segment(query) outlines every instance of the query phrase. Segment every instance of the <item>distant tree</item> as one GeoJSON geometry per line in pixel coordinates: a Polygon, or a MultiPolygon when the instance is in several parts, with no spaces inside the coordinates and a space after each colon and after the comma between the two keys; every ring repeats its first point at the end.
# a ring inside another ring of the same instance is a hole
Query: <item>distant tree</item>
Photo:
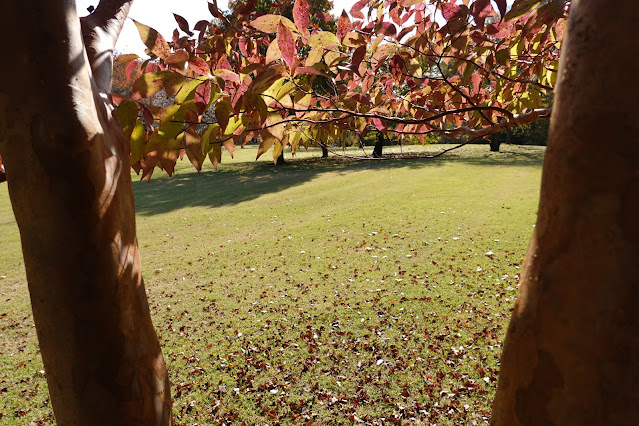
{"type": "MultiPolygon", "coordinates": [[[[294,0],[250,0],[246,1],[238,0],[231,0],[229,3],[229,10],[224,14],[230,19],[237,15],[246,16],[248,22],[262,15],[270,14],[281,15],[293,21],[293,12],[294,0]]],[[[333,1],[329,0],[309,0],[310,9],[310,24],[314,28],[326,31],[335,31],[336,24],[331,14],[333,7],[333,1]]]]}

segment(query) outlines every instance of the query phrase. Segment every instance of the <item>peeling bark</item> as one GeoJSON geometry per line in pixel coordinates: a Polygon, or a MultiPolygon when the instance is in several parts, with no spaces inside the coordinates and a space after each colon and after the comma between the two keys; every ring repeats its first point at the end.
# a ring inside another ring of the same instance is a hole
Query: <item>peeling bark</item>
{"type": "Polygon", "coordinates": [[[639,67],[639,38],[636,31],[639,20],[639,9],[634,0],[621,0],[612,5],[604,0],[572,1],[566,40],[563,47],[558,86],[544,166],[537,224],[530,244],[518,298],[506,337],[492,419],[493,425],[624,425],[639,424],[639,310],[636,306],[639,298],[639,277],[633,270],[639,260],[639,124],[636,101],[639,97],[639,81],[634,73],[639,67]]]}
{"type": "MultiPolygon", "coordinates": [[[[103,91],[105,78],[110,82],[110,74],[100,67],[92,67],[86,52],[74,1],[48,2],[46,13],[32,13],[41,9],[41,2],[30,0],[16,2],[3,0],[1,6],[8,19],[0,27],[0,34],[5,41],[21,34],[21,49],[16,49],[12,65],[0,68],[0,151],[6,170],[9,193],[20,234],[34,319],[56,421],[60,425],[169,425],[171,421],[171,402],[167,372],[158,339],[152,324],[141,273],[135,223],[135,214],[129,162],[129,147],[103,91]],[[23,31],[28,21],[30,30],[23,31]],[[101,74],[98,82],[92,77],[101,74]]],[[[99,44],[106,51],[94,50],[96,57],[105,58],[112,42],[99,44]]],[[[126,2],[106,2],[122,6],[126,2]]]]}

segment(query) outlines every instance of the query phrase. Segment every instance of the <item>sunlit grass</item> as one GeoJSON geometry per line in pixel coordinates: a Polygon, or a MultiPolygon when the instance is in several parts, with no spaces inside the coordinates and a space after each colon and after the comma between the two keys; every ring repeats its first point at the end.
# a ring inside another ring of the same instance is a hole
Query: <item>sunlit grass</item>
{"type": "MultiPolygon", "coordinates": [[[[237,149],[235,161],[225,158],[217,173],[209,166],[199,175],[183,162],[172,179],[162,176],[134,184],[143,269],[152,313],[170,371],[177,424],[264,423],[301,423],[348,424],[359,419],[370,424],[396,422],[454,424],[486,421],[495,387],[501,345],[509,313],[515,299],[520,265],[535,219],[543,149],[505,146],[502,153],[489,153],[486,146],[473,146],[434,160],[359,162],[317,159],[318,152],[300,153],[298,159],[281,168],[273,167],[270,156],[254,163],[256,148],[237,149]]],[[[52,416],[28,302],[17,229],[10,208],[5,184],[0,187],[0,291],[3,302],[0,312],[0,424],[26,424],[52,416]]]]}

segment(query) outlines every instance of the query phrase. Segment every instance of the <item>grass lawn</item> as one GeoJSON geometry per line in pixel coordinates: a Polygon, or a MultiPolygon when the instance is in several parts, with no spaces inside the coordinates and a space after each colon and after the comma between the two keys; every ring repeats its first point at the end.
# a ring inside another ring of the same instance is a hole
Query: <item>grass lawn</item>
{"type": "MultiPolygon", "coordinates": [[[[487,422],[499,368],[498,363],[509,314],[515,300],[523,256],[535,221],[544,148],[505,146],[500,153],[489,153],[487,146],[470,146],[433,160],[351,162],[340,159],[319,160],[316,152],[304,153],[284,167],[274,168],[268,157],[254,163],[256,148],[237,149],[235,161],[225,158],[217,173],[209,165],[198,175],[183,161],[171,179],[157,171],[151,182],[134,182],[138,217],[138,233],[149,303],[170,372],[176,425],[242,424],[479,424],[487,422]]],[[[30,309],[18,235],[5,184],[0,189],[0,424],[53,424],[52,413],[30,309]]]]}

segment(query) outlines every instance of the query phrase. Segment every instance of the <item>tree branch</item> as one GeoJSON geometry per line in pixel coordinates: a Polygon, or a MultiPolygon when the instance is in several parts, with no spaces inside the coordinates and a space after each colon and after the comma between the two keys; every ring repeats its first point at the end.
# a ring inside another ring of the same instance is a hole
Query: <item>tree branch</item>
{"type": "Polygon", "coordinates": [[[539,119],[549,119],[553,108],[545,108],[543,109],[536,109],[527,113],[521,114],[514,114],[506,120],[481,129],[475,129],[465,126],[461,126],[454,129],[446,130],[440,132],[449,136],[466,135],[476,138],[480,138],[484,136],[496,133],[500,131],[520,125],[530,123],[539,119]]]}
{"type": "Polygon", "coordinates": [[[110,93],[112,75],[114,48],[133,0],[101,0],[96,10],[91,14],[81,19],[82,35],[94,79],[101,94],[110,93]]]}

